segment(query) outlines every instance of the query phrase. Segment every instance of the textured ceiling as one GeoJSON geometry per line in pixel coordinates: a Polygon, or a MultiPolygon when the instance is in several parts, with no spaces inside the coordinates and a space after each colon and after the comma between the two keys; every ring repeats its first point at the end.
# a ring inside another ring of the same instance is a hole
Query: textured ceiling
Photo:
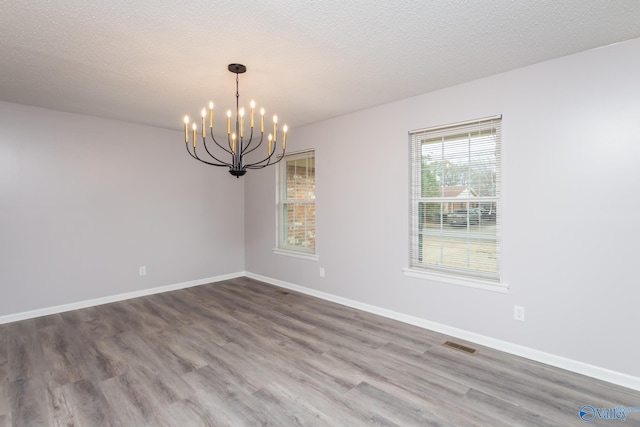
{"type": "Polygon", "coordinates": [[[566,55],[640,36],[640,0],[327,0],[321,1],[285,0],[182,0],[0,0],[0,100],[130,121],[180,130],[184,113],[195,114],[212,98],[220,110],[235,106],[235,75],[227,71],[227,63],[240,62],[249,68],[240,78],[240,102],[247,104],[251,98],[292,126],[298,126],[566,55]]]}

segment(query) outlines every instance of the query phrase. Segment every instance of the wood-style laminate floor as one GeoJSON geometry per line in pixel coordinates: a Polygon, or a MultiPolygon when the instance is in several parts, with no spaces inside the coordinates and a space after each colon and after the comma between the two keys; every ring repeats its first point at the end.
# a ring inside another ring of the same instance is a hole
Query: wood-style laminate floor
{"type": "MultiPolygon", "coordinates": [[[[599,408],[640,406],[640,393],[469,343],[479,350],[473,356],[441,345],[450,337],[245,278],[227,281],[13,323],[0,325],[0,426],[306,426],[564,426],[585,424],[578,416],[579,407],[589,404],[599,408]]],[[[630,413],[624,425],[640,425],[640,413],[630,413]]],[[[621,421],[596,419],[588,425],[616,425],[621,421]]]]}

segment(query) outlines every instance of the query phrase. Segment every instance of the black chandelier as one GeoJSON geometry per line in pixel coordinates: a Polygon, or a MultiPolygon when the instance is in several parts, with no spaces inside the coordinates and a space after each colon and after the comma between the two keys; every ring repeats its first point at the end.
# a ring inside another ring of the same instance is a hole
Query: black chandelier
{"type": "Polygon", "coordinates": [[[245,156],[259,148],[264,138],[264,107],[260,111],[260,137],[254,139],[254,119],[255,103],[252,99],[250,104],[248,140],[245,136],[245,108],[239,108],[239,74],[246,72],[246,67],[241,64],[229,64],[228,70],[236,75],[236,103],[235,132],[232,132],[231,124],[232,110],[227,110],[227,142],[226,146],[219,143],[214,136],[214,102],[209,102],[209,130],[211,138],[216,145],[231,156],[230,162],[226,162],[216,157],[207,147],[205,122],[206,122],[207,109],[203,108],[201,114],[201,129],[202,145],[208,157],[203,160],[197,152],[197,126],[195,120],[192,124],[192,151],[190,148],[188,126],[190,121],[188,116],[184,116],[185,143],[187,151],[195,159],[209,165],[224,167],[228,167],[230,174],[238,178],[246,173],[247,169],[260,169],[277,163],[283,158],[286,148],[286,137],[288,128],[285,124],[282,130],[282,154],[274,157],[276,149],[278,126],[277,114],[273,116],[273,133],[268,135],[267,156],[260,161],[244,164],[245,156]]]}

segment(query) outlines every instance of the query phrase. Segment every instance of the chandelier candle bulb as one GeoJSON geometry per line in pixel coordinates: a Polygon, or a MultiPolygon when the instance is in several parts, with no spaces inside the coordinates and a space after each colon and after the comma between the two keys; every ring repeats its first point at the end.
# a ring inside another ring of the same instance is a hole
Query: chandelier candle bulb
{"type": "Polygon", "coordinates": [[[275,143],[277,140],[277,119],[278,121],[277,115],[274,115],[273,118],[273,139],[275,143]]]}
{"type": "Polygon", "coordinates": [[[236,136],[236,135],[234,132],[232,135],[232,143],[231,150],[234,155],[235,153],[236,136]]]}
{"type": "Polygon", "coordinates": [[[212,101],[211,100],[209,104],[210,120],[210,128],[213,128],[213,111],[214,105],[212,101]]]}
{"type": "Polygon", "coordinates": [[[185,139],[185,143],[188,143],[188,127],[189,119],[188,115],[185,115],[184,120],[185,139]]]}
{"type": "Polygon", "coordinates": [[[255,104],[254,100],[251,100],[250,105],[250,128],[253,129],[254,125],[254,114],[255,104]]]}
{"type": "Polygon", "coordinates": [[[231,110],[228,110],[227,113],[227,134],[230,134],[231,132],[231,110]]]}
{"type": "Polygon", "coordinates": [[[268,136],[268,155],[271,156],[272,154],[272,136],[270,133],[268,136]]]}
{"type": "Polygon", "coordinates": [[[261,133],[264,133],[264,115],[265,113],[264,108],[261,108],[260,112],[261,116],[261,133]]]}
{"type": "Polygon", "coordinates": [[[286,137],[288,129],[288,126],[285,124],[283,128],[283,140],[282,147],[284,151],[286,147],[286,137]]]}
{"type": "Polygon", "coordinates": [[[202,119],[202,126],[201,124],[202,130],[202,138],[204,139],[206,134],[205,129],[205,124],[206,110],[207,109],[203,108],[201,113],[202,119]]]}
{"type": "Polygon", "coordinates": [[[195,122],[194,121],[192,125],[193,137],[193,147],[195,150],[196,146],[196,132],[197,126],[195,122]]]}

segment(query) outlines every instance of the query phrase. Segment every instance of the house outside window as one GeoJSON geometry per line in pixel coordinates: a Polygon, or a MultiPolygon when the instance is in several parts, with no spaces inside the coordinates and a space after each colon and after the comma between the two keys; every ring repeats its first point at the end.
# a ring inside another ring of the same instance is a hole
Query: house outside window
{"type": "Polygon", "coordinates": [[[277,250],[281,251],[314,256],[316,252],[315,188],[315,160],[314,151],[307,151],[288,155],[278,164],[278,215],[277,250]]]}
{"type": "Polygon", "coordinates": [[[500,186],[501,174],[500,167],[501,117],[490,118],[410,132],[410,146],[412,175],[411,182],[411,229],[409,270],[445,276],[460,277],[500,285],[500,186]]]}

